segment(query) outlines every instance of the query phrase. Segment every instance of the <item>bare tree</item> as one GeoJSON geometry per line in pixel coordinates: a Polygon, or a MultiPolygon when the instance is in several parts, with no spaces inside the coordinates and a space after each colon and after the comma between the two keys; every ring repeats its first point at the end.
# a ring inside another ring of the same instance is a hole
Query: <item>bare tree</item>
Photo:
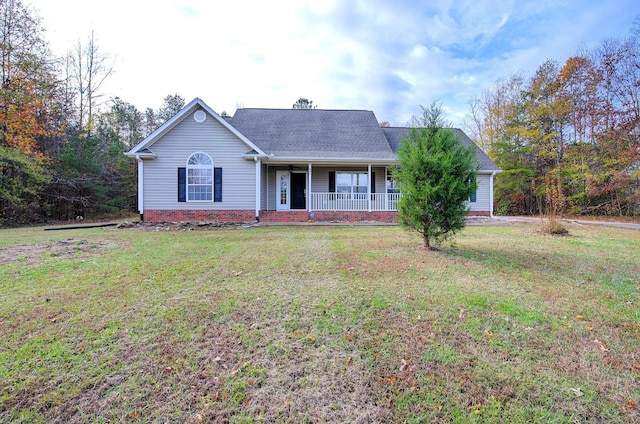
{"type": "Polygon", "coordinates": [[[89,136],[92,130],[95,110],[99,105],[98,100],[104,95],[100,93],[100,88],[108,76],[113,72],[113,68],[109,63],[110,57],[106,54],[102,53],[95,41],[93,30],[87,44],[78,41],[74,49],[70,54],[72,70],[71,76],[74,83],[77,96],[77,112],[78,126],[80,131],[86,131],[89,136]]]}

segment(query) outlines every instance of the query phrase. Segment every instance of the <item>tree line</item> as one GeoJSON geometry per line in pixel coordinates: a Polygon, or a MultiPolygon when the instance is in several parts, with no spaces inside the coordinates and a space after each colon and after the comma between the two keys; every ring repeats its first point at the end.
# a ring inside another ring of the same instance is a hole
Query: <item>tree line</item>
{"type": "Polygon", "coordinates": [[[136,165],[122,154],[149,134],[184,106],[184,99],[176,94],[166,96],[162,107],[157,110],[148,108],[143,112],[119,97],[104,99],[100,87],[111,73],[110,58],[99,49],[92,34],[84,42],[80,41],[63,57],[55,57],[49,49],[39,17],[19,0],[0,0],[0,226],[69,219],[81,216],[97,216],[136,209],[136,165]]]}
{"type": "Polygon", "coordinates": [[[530,77],[518,72],[497,81],[495,85],[470,102],[470,112],[467,127],[477,142],[504,171],[496,177],[495,189],[496,211],[500,214],[542,214],[551,209],[556,213],[632,216],[640,214],[640,16],[635,20],[629,35],[621,39],[606,39],[594,48],[582,49],[563,63],[547,59],[530,77]]]}

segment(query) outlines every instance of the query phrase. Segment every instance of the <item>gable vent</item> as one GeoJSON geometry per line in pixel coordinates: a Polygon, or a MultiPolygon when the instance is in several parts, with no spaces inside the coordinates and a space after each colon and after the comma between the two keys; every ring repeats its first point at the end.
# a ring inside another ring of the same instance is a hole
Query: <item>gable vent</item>
{"type": "Polygon", "coordinates": [[[193,117],[196,122],[201,123],[205,121],[206,119],[206,114],[203,110],[199,110],[194,113],[193,117]]]}

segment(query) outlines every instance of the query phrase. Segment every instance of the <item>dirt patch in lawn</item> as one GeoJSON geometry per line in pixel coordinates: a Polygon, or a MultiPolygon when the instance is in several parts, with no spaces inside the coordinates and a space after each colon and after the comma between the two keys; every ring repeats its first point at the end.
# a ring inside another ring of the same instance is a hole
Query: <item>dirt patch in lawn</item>
{"type": "Polygon", "coordinates": [[[116,245],[113,241],[107,240],[90,240],[82,238],[70,238],[47,244],[42,243],[8,246],[0,249],[0,265],[18,262],[29,265],[38,265],[54,258],[61,258],[65,259],[70,258],[84,257],[106,249],[114,248],[116,245]]]}

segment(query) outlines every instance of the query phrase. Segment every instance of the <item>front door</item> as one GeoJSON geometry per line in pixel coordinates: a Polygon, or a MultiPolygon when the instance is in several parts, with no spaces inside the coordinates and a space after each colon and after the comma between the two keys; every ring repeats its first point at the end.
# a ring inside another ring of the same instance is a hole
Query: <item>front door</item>
{"type": "Polygon", "coordinates": [[[280,211],[283,210],[290,210],[290,171],[276,171],[276,210],[280,211]]]}
{"type": "Polygon", "coordinates": [[[290,209],[306,209],[306,173],[297,172],[290,174],[291,184],[291,196],[290,209]]]}

